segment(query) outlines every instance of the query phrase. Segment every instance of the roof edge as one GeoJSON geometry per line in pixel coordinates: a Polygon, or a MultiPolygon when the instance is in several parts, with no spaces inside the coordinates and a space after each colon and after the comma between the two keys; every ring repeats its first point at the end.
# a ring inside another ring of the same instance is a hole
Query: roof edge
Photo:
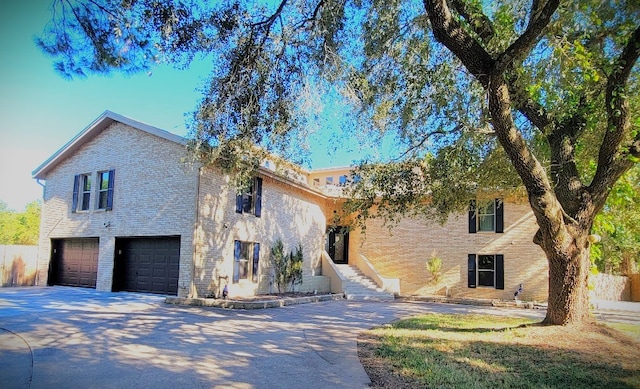
{"type": "Polygon", "coordinates": [[[60,162],[74,152],[93,137],[101,132],[116,121],[145,132],[179,144],[186,145],[188,141],[186,138],[173,134],[167,131],[113,112],[109,110],[106,110],[46,160],[34,170],[32,172],[32,177],[38,179],[44,179],[44,175],[60,162]]]}

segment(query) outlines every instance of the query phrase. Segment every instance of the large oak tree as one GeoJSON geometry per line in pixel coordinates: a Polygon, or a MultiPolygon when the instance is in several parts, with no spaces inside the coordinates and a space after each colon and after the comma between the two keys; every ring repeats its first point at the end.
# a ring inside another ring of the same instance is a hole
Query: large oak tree
{"type": "Polygon", "coordinates": [[[201,55],[212,59],[212,76],[191,122],[194,149],[199,156],[228,168],[260,160],[253,145],[288,156],[290,151],[303,149],[301,139],[315,117],[308,98],[316,89],[344,99],[344,109],[351,108],[347,130],[363,132],[367,140],[395,139],[396,153],[381,164],[362,164],[359,171],[363,176],[354,203],[362,215],[396,218],[398,214],[420,214],[435,218],[463,208],[469,199],[486,190],[504,190],[514,185],[513,176],[524,189],[540,229],[532,239],[545,251],[549,262],[549,301],[546,324],[568,324],[588,319],[587,281],[589,266],[589,238],[595,216],[601,211],[614,184],[640,157],[637,60],[640,53],[640,8],[634,0],[608,1],[512,0],[496,2],[473,0],[334,0],[224,1],[213,3],[185,0],[54,0],[53,17],[38,42],[44,51],[55,57],[56,68],[67,77],[94,72],[147,70],[164,61],[187,67],[191,60],[201,55]]]}

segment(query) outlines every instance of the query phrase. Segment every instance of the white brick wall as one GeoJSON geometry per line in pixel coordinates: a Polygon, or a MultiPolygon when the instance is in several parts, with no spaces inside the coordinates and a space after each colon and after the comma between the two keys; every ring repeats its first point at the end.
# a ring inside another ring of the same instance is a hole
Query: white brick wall
{"type": "Polygon", "coordinates": [[[305,279],[302,285],[296,286],[296,290],[325,292],[329,290],[326,280],[310,277],[320,273],[320,256],[324,246],[324,237],[326,226],[323,210],[324,200],[320,197],[295,188],[271,177],[263,176],[261,218],[250,214],[239,214],[235,212],[236,190],[229,178],[216,169],[203,169],[200,187],[199,218],[197,229],[194,282],[198,297],[214,292],[219,293],[220,283],[226,282],[217,277],[229,276],[229,291],[231,295],[249,295],[276,292],[276,286],[271,284],[271,270],[269,264],[270,248],[277,239],[281,239],[287,253],[302,243],[304,257],[303,272],[305,279]],[[241,280],[238,284],[232,283],[234,250],[234,240],[260,243],[259,283],[241,280]]]}
{"type": "Polygon", "coordinates": [[[528,204],[518,204],[504,202],[504,233],[482,232],[472,234],[468,233],[468,215],[451,216],[444,225],[419,219],[405,219],[390,231],[378,220],[371,220],[367,225],[367,231],[364,237],[358,232],[350,233],[350,257],[360,252],[365,255],[383,276],[400,279],[401,293],[407,295],[444,294],[448,286],[451,297],[463,297],[513,299],[513,295],[520,283],[524,284],[524,292],[521,298],[528,300],[546,301],[548,290],[548,264],[543,251],[531,241],[538,227],[528,204]],[[483,287],[467,288],[467,254],[504,254],[505,290],[483,287]],[[436,285],[430,284],[431,276],[426,267],[426,261],[434,254],[442,259],[442,280],[436,285]]]}
{"type": "Polygon", "coordinates": [[[188,295],[193,249],[192,245],[198,171],[180,162],[187,154],[184,146],[116,122],[82,146],[75,154],[60,163],[47,174],[41,225],[39,261],[39,285],[46,285],[51,249],[51,239],[74,237],[96,237],[100,238],[97,290],[110,291],[112,286],[115,244],[115,237],[177,235],[181,236],[179,295],[188,295]],[[92,173],[93,180],[90,212],[71,213],[74,174],[92,173]],[[113,211],[94,210],[97,185],[96,172],[115,168],[113,211]],[[109,223],[111,227],[105,228],[104,223],[109,223]]]}

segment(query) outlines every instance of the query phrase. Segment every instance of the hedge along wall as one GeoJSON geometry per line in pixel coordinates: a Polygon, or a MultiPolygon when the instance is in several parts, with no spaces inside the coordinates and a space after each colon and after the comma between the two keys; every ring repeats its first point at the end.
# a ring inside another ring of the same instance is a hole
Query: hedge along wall
{"type": "Polygon", "coordinates": [[[38,246],[8,245],[0,245],[0,286],[4,287],[11,286],[35,286],[37,270],[37,260],[38,246]]]}
{"type": "Polygon", "coordinates": [[[631,301],[631,283],[628,277],[622,276],[616,276],[603,273],[600,273],[594,276],[591,276],[593,287],[594,285],[593,296],[597,299],[613,301],[631,301]]]}

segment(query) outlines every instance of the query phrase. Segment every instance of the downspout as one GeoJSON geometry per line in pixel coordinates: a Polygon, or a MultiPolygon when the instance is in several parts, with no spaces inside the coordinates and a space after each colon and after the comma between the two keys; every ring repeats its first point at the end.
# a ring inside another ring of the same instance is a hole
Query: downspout
{"type": "MultiPolygon", "coordinates": [[[[39,245],[42,232],[42,218],[43,212],[41,212],[40,220],[41,226],[39,233],[38,242],[38,251],[36,257],[36,271],[35,286],[39,286],[40,271],[39,270],[40,243],[39,245]]],[[[43,207],[44,209],[44,198],[46,186],[42,182],[40,178],[36,178],[36,183],[42,187],[42,191],[43,207]]],[[[60,221],[58,221],[57,225],[60,221]]]]}

